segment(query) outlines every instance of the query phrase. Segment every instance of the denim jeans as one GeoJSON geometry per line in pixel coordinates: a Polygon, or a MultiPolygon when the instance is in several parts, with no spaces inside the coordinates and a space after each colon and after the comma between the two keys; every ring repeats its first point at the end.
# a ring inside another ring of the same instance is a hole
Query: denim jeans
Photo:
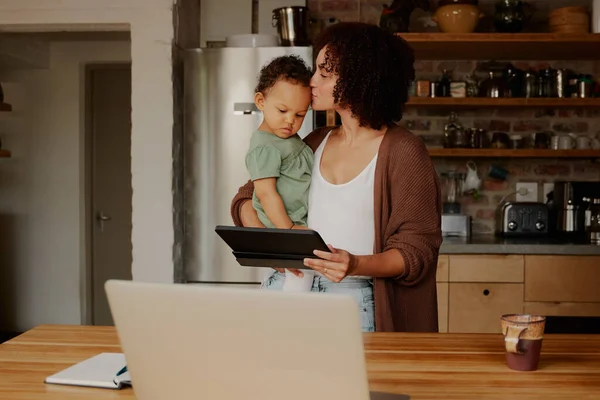
{"type": "MultiPolygon", "coordinates": [[[[347,294],[353,297],[357,302],[359,309],[361,321],[361,327],[363,332],[375,332],[374,305],[373,287],[372,280],[368,279],[347,277],[341,283],[335,283],[322,276],[318,275],[313,280],[313,284],[311,290],[313,292],[318,292],[342,294],[347,294]]],[[[285,275],[275,271],[272,275],[263,281],[261,288],[268,290],[281,290],[285,279],[285,275]]]]}

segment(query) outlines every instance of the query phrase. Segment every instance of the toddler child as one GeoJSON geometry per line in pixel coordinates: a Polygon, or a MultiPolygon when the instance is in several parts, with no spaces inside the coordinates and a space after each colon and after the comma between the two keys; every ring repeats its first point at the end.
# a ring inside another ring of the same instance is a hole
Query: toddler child
{"type": "MultiPolygon", "coordinates": [[[[295,229],[306,229],[308,210],[308,196],[313,165],[313,152],[297,134],[301,127],[311,102],[311,94],[310,81],[312,73],[302,59],[297,56],[291,55],[275,58],[261,69],[255,91],[255,104],[263,114],[263,121],[252,135],[245,162],[254,186],[252,202],[261,222],[268,228],[295,229]]],[[[303,270],[303,277],[299,277],[286,270],[283,291],[310,291],[314,275],[313,270],[303,270]]]]}

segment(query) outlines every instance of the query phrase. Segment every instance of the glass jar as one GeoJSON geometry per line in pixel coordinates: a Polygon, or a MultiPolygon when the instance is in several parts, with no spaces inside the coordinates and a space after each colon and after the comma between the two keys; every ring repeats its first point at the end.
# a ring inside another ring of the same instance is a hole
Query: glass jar
{"type": "Polygon", "coordinates": [[[508,33],[517,33],[522,31],[526,22],[531,18],[532,12],[531,6],[526,2],[519,0],[500,0],[495,3],[494,24],[497,32],[508,33]]]}
{"type": "Polygon", "coordinates": [[[462,124],[458,121],[458,117],[455,112],[451,112],[448,122],[444,125],[444,148],[465,148],[470,146],[467,139],[465,130],[462,124]]]}

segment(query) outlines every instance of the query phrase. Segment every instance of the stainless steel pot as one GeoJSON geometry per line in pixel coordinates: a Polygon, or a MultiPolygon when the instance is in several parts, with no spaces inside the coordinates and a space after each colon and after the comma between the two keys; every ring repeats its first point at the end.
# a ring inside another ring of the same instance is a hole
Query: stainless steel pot
{"type": "Polygon", "coordinates": [[[273,10],[272,25],[277,28],[280,40],[282,46],[306,46],[310,45],[309,34],[309,23],[308,8],[300,6],[290,6],[288,7],[282,7],[273,10]]]}

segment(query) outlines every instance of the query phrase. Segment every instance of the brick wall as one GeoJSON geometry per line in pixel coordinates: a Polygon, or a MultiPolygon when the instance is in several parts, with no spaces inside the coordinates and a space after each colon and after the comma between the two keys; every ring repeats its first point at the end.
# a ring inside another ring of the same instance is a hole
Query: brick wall
{"type": "MultiPolygon", "coordinates": [[[[503,197],[515,191],[517,182],[538,182],[539,201],[543,201],[543,183],[565,180],[578,180],[595,181],[600,180],[600,163],[588,160],[526,159],[475,159],[480,177],[484,180],[479,198],[467,197],[462,198],[463,211],[473,217],[473,234],[491,234],[494,230],[494,211],[503,197]],[[507,181],[501,182],[485,178],[491,164],[505,167],[510,172],[507,181]]],[[[504,109],[483,108],[476,110],[458,110],[459,121],[466,127],[482,128],[491,132],[498,131],[519,134],[525,137],[534,132],[550,130],[559,133],[574,133],[581,135],[600,134],[600,110],[579,108],[554,110],[526,108],[504,109]]],[[[372,0],[308,0],[308,6],[313,16],[320,18],[337,18],[343,21],[360,21],[377,24],[383,4],[392,1],[372,0]]],[[[403,121],[406,127],[423,138],[428,145],[441,145],[444,125],[451,110],[413,107],[406,110],[403,121]]],[[[415,66],[418,78],[438,79],[444,69],[452,71],[452,78],[456,80],[462,79],[476,68],[476,61],[446,61],[418,61],[415,66]]],[[[600,76],[600,62],[576,61],[513,61],[516,68],[568,68],[578,72],[600,76]]],[[[526,29],[530,31],[545,31],[546,16],[549,10],[567,5],[591,5],[589,0],[541,0],[531,2],[536,10],[531,24],[526,29]]],[[[411,31],[437,31],[436,27],[428,24],[430,14],[417,9],[411,19],[411,31]]],[[[466,171],[466,159],[435,159],[434,163],[439,172],[451,169],[466,171]]],[[[493,0],[480,0],[480,7],[487,16],[493,15],[493,0]]],[[[490,30],[490,21],[487,17],[479,26],[480,31],[490,30]]],[[[514,200],[514,196],[509,196],[508,200],[514,200]]]]}

